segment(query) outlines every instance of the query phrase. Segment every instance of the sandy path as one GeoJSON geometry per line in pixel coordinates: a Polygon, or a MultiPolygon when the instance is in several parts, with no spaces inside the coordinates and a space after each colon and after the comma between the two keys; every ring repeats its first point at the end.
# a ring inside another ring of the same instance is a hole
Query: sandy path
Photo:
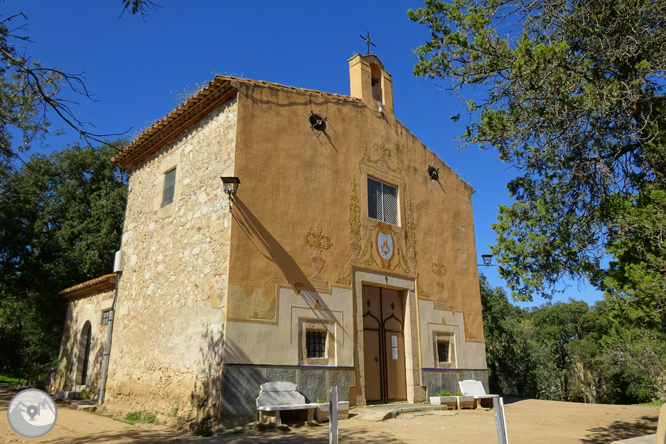
{"type": "MultiPolygon", "coordinates": [[[[638,406],[590,405],[549,401],[506,399],[507,427],[511,444],[536,443],[570,443],[605,444],[617,439],[656,433],[659,407],[638,406]]],[[[203,438],[175,432],[166,427],[157,425],[131,425],[82,411],[59,407],[57,423],[53,430],[42,438],[26,439],[13,432],[8,423],[6,409],[14,393],[0,389],[0,443],[70,443],[74,444],[95,443],[220,443],[229,444],[252,443],[328,443],[328,424],[313,428],[299,427],[287,432],[259,432],[203,438]]],[[[370,443],[497,443],[493,410],[463,410],[454,416],[444,416],[436,414],[419,416],[405,415],[382,422],[368,422],[360,420],[358,416],[340,422],[340,442],[353,444],[370,443]]],[[[364,413],[357,408],[351,413],[364,413]]]]}

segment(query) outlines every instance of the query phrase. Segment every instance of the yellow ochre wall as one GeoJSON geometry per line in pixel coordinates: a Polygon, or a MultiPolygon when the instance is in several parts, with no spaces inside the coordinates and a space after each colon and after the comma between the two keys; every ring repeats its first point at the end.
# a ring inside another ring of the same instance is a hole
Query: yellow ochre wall
{"type": "MultiPolygon", "coordinates": [[[[338,307],[341,312],[355,311],[352,299],[353,270],[365,270],[415,280],[420,318],[434,324],[462,318],[459,355],[467,353],[464,347],[468,343],[475,358],[458,360],[468,368],[486,369],[471,198],[474,190],[393,117],[393,102],[381,114],[372,99],[361,100],[241,83],[238,87],[238,111],[234,173],[241,181],[234,203],[229,265],[228,297],[226,319],[225,363],[297,365],[299,357],[289,349],[288,340],[269,327],[279,325],[288,329],[292,319],[279,317],[284,308],[278,294],[302,295],[302,306],[338,307]],[[384,225],[368,218],[367,175],[397,186],[399,190],[399,226],[384,225]],[[376,250],[377,230],[393,233],[395,255],[390,261],[382,261],[376,250]],[[327,119],[327,134],[311,129],[308,119],[311,110],[327,119]],[[440,182],[431,181],[427,173],[428,164],[439,168],[440,182]],[[261,350],[253,354],[252,343],[261,350]]],[[[343,326],[345,337],[354,337],[352,322],[349,318],[343,326]]],[[[430,353],[432,346],[421,337],[421,354],[430,353]]],[[[355,366],[350,354],[336,365],[355,366]]],[[[432,357],[423,357],[422,367],[431,367],[432,357]]],[[[391,94],[391,84],[387,83],[383,92],[391,94]]]]}

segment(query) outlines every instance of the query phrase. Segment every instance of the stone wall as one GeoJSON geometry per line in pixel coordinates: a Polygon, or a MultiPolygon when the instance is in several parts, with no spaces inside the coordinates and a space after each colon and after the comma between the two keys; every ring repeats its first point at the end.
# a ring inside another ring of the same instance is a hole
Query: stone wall
{"type": "Polygon", "coordinates": [[[219,400],[228,269],[231,216],[219,176],[234,176],[234,164],[237,105],[234,99],[213,111],[138,166],[131,173],[122,248],[125,253],[125,268],[120,280],[106,400],[107,409],[125,411],[148,410],[167,414],[175,408],[191,417],[216,408],[219,400]],[[164,175],[176,168],[176,180],[173,203],[163,206],[164,175]]]}
{"type": "Polygon", "coordinates": [[[97,394],[99,390],[104,349],[107,331],[107,326],[102,324],[102,311],[110,308],[114,294],[114,290],[108,290],[69,301],[60,349],[58,366],[49,389],[53,391],[71,391],[75,385],[80,385],[81,381],[77,379],[77,374],[80,375],[85,344],[82,344],[82,337],[86,323],[89,323],[91,330],[91,345],[88,372],[90,376],[88,385],[91,392],[97,394]]]}
{"type": "Polygon", "coordinates": [[[422,371],[423,385],[427,386],[428,396],[435,396],[436,393],[446,390],[452,393],[456,393],[460,390],[458,382],[470,379],[481,381],[488,394],[488,372],[486,369],[472,370],[468,369],[462,370],[457,369],[425,370],[422,371]]]}

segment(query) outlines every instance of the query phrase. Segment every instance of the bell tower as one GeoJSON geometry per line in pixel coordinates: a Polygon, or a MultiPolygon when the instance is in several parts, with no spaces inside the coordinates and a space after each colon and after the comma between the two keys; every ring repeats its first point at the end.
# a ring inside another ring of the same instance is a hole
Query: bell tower
{"type": "Polygon", "coordinates": [[[375,55],[369,54],[365,55],[357,54],[349,60],[350,84],[350,95],[361,100],[372,109],[380,111],[387,115],[394,116],[392,85],[391,75],[389,74],[375,55]]]}

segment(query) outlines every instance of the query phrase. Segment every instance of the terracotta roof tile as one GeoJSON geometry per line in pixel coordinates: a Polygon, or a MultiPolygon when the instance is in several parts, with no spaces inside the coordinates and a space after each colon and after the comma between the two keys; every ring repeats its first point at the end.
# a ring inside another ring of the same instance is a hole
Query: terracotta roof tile
{"type": "Polygon", "coordinates": [[[107,274],[91,280],[81,283],[58,292],[59,296],[69,299],[77,297],[85,296],[103,291],[107,291],[115,288],[115,274],[107,274]]]}
{"type": "Polygon", "coordinates": [[[361,100],[353,97],[294,87],[263,81],[218,75],[204,87],[161,119],[157,121],[133,140],[130,144],[116,155],[112,160],[116,164],[129,168],[135,167],[139,163],[150,155],[157,151],[183,131],[195,123],[211,111],[234,97],[237,92],[239,84],[244,84],[278,89],[302,94],[313,95],[340,100],[361,102],[361,100]]]}

